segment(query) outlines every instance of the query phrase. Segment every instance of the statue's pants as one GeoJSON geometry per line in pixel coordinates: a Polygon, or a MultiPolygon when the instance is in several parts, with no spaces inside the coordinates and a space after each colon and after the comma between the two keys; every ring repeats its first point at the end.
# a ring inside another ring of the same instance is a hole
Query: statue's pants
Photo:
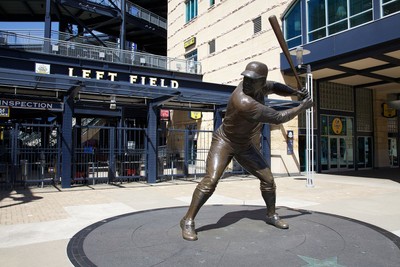
{"type": "Polygon", "coordinates": [[[249,172],[260,180],[260,190],[263,192],[275,193],[276,187],[272,173],[268,164],[258,149],[252,144],[251,140],[244,144],[233,143],[225,137],[221,127],[213,134],[213,137],[211,147],[207,157],[206,168],[206,174],[200,183],[198,184],[197,189],[209,196],[213,193],[225,169],[234,157],[239,164],[249,172]]]}

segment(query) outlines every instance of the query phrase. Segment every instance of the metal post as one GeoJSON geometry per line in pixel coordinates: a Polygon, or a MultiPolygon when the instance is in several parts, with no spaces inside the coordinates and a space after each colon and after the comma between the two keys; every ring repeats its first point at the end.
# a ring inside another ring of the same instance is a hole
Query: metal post
{"type": "Polygon", "coordinates": [[[44,51],[48,53],[50,53],[51,47],[50,41],[51,37],[51,0],[46,0],[45,20],[45,30],[44,37],[46,38],[44,46],[44,51]]]}
{"type": "Polygon", "coordinates": [[[120,13],[121,11],[121,17],[122,23],[121,21],[120,39],[120,48],[121,50],[125,50],[126,46],[126,2],[125,0],[121,0],[120,13]]]}
{"type": "MultiPolygon", "coordinates": [[[[314,145],[313,131],[314,127],[313,122],[314,122],[313,117],[313,107],[306,110],[306,169],[307,183],[307,187],[314,187],[314,183],[313,179],[314,173],[314,155],[313,151],[314,145]]],[[[311,71],[311,66],[307,64],[307,76],[306,87],[310,96],[313,100],[313,79],[311,71]]]]}

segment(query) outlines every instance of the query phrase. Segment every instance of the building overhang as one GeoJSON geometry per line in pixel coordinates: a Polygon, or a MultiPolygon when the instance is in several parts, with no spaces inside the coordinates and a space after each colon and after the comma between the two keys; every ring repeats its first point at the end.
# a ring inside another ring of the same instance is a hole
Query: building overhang
{"type": "MultiPolygon", "coordinates": [[[[360,88],[364,88],[377,89],[384,88],[395,93],[400,93],[400,31],[396,30],[396,25],[400,25],[400,14],[395,14],[349,30],[305,45],[302,47],[312,52],[303,58],[304,65],[310,64],[314,79],[353,86],[360,88]]],[[[293,75],[289,65],[283,54],[280,55],[281,69],[285,75],[293,75]]]]}

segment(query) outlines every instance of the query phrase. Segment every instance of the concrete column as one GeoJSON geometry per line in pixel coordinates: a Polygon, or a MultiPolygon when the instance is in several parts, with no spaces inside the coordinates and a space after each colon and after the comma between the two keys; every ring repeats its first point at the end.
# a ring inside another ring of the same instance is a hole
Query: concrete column
{"type": "Polygon", "coordinates": [[[73,109],[72,105],[73,105],[72,101],[70,97],[66,96],[64,99],[64,108],[62,126],[62,136],[61,140],[62,140],[61,148],[62,160],[61,183],[62,188],[71,188],[72,172],[72,153],[73,149],[72,144],[73,143],[72,136],[72,125],[73,109]]]}
{"type": "Polygon", "coordinates": [[[158,110],[157,105],[151,102],[148,106],[147,132],[147,144],[146,148],[147,154],[146,170],[147,180],[148,183],[156,183],[158,172],[158,136],[157,132],[158,110]]]}

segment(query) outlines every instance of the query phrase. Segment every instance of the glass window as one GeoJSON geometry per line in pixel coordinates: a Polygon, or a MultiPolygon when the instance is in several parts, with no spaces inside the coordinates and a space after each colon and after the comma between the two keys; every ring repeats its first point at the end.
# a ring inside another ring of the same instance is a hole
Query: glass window
{"type": "Polygon", "coordinates": [[[400,11],[400,0],[382,0],[382,16],[386,16],[396,12],[400,11]]]}
{"type": "Polygon", "coordinates": [[[197,50],[198,49],[194,50],[186,54],[185,57],[186,60],[190,60],[197,61],[197,50]]]}
{"type": "Polygon", "coordinates": [[[196,17],[197,17],[198,9],[198,0],[189,0],[185,2],[186,8],[186,22],[188,22],[196,17]]]}
{"type": "Polygon", "coordinates": [[[308,41],[313,41],[348,29],[368,22],[373,20],[373,9],[372,0],[307,0],[308,22],[308,41]]]}
{"type": "Polygon", "coordinates": [[[215,0],[210,0],[210,6],[213,6],[215,4],[215,0]]]}
{"type": "Polygon", "coordinates": [[[186,54],[185,55],[185,59],[187,60],[186,71],[190,73],[197,73],[199,72],[198,65],[196,63],[198,59],[197,49],[194,50],[186,54]]]}
{"type": "Polygon", "coordinates": [[[350,27],[354,27],[365,23],[369,21],[372,21],[373,17],[372,10],[372,0],[350,0],[350,27]]]}
{"type": "Polygon", "coordinates": [[[285,16],[284,21],[284,26],[285,38],[287,42],[289,48],[295,47],[300,45],[302,44],[301,35],[301,14],[300,1],[296,2],[293,6],[285,16]]]}
{"type": "Polygon", "coordinates": [[[325,0],[312,0],[308,1],[308,21],[309,41],[317,40],[326,36],[326,17],[325,0]]]}
{"type": "Polygon", "coordinates": [[[328,34],[330,35],[347,29],[348,27],[348,23],[347,19],[348,15],[347,8],[348,10],[347,4],[347,0],[328,0],[328,23],[329,25],[328,30],[328,34]]]}

